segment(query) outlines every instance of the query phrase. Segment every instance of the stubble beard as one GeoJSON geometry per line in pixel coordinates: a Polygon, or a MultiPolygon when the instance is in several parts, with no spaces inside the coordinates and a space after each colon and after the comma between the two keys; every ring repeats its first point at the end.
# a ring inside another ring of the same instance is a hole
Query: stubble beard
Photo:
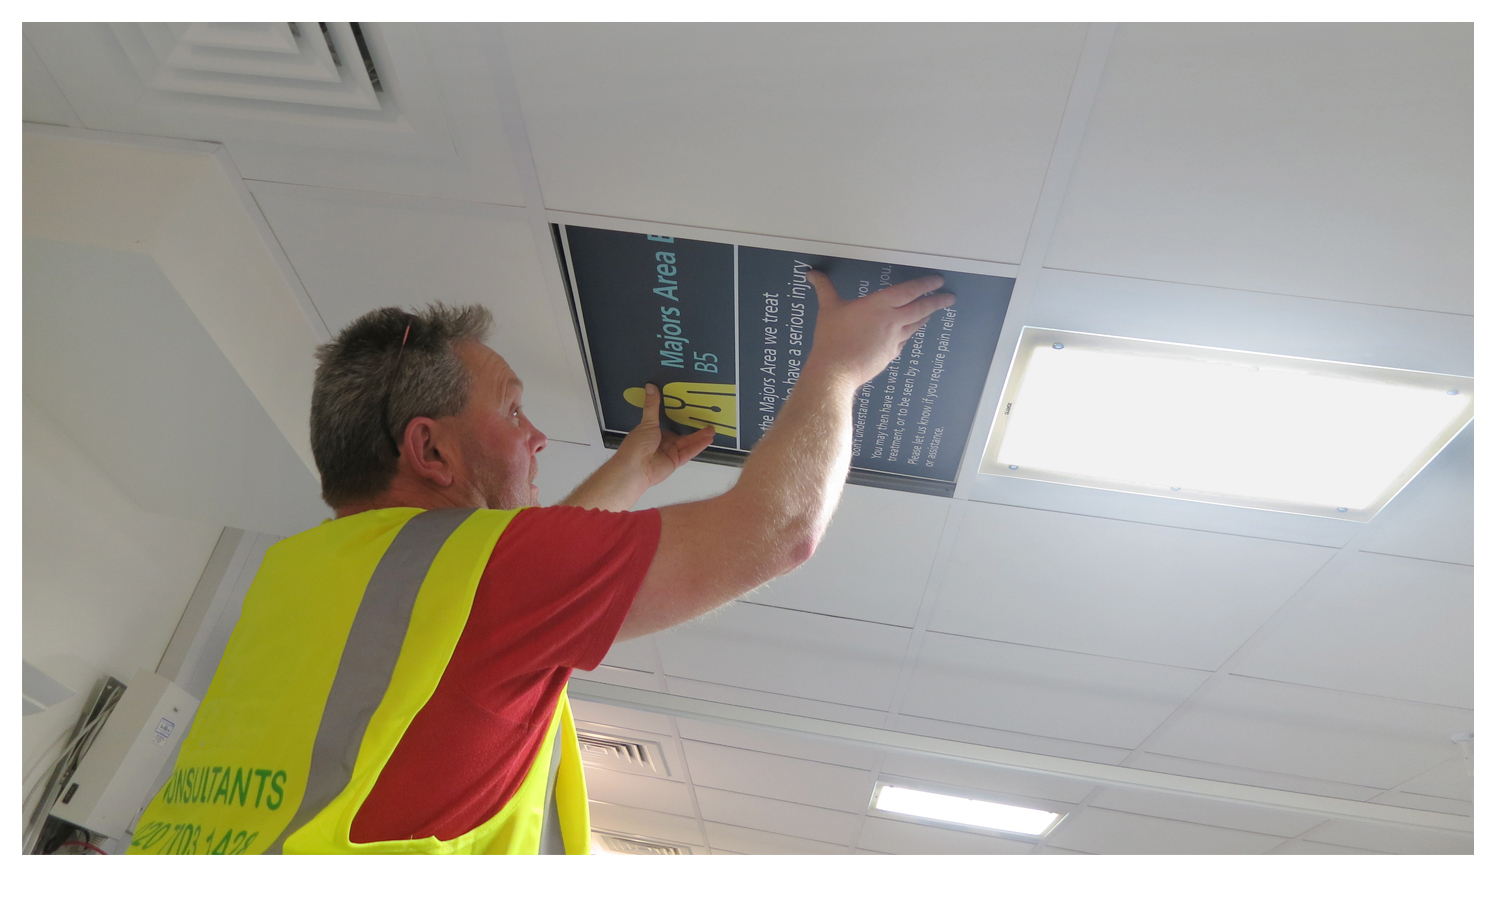
{"type": "Polygon", "coordinates": [[[503,466],[497,465],[480,448],[471,446],[467,457],[480,463],[470,472],[470,490],[476,504],[488,509],[516,509],[532,505],[532,487],[528,479],[512,479],[507,477],[503,466]]]}

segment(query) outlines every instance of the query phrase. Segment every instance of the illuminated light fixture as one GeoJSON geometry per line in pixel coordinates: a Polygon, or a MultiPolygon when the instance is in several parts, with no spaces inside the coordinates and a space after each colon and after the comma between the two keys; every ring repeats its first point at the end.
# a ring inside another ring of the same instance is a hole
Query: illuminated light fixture
{"type": "Polygon", "coordinates": [[[980,473],[1363,522],[1370,520],[1473,419],[1473,378],[1466,377],[1029,327],[1023,330],[980,467],[980,473]]]}
{"type": "Polygon", "coordinates": [[[880,811],[942,822],[1030,836],[1039,836],[1047,832],[1063,816],[1058,813],[885,784],[879,784],[872,806],[880,811]]]}

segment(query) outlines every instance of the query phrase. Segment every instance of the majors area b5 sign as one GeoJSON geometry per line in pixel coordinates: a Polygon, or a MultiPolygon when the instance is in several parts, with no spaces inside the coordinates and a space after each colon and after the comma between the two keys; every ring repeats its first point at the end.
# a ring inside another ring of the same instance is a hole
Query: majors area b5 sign
{"type": "Polygon", "coordinates": [[[729,463],[743,458],[772,423],[798,379],[812,347],[818,301],[806,274],[814,268],[827,274],[843,298],[854,299],[923,274],[941,274],[957,302],[937,314],[907,342],[902,354],[854,396],[853,457],[849,481],[923,493],[951,495],[1015,279],[680,238],[556,225],[591,374],[601,429],[611,445],[638,423],[646,382],[662,388],[664,417],[681,433],[712,424],[717,436],[703,457],[729,463]]]}

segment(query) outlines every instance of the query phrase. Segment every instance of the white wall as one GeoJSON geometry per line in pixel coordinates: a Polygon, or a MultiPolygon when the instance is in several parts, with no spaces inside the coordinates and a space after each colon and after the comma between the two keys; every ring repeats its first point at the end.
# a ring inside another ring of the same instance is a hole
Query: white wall
{"type": "Polygon", "coordinates": [[[138,668],[155,670],[221,532],[220,526],[147,512],[132,503],[29,397],[23,399],[23,529],[24,551],[22,620],[24,657],[78,692],[73,698],[22,720],[24,786],[27,790],[60,748],[54,746],[71,728],[98,679],[108,674],[128,683],[138,668]]]}

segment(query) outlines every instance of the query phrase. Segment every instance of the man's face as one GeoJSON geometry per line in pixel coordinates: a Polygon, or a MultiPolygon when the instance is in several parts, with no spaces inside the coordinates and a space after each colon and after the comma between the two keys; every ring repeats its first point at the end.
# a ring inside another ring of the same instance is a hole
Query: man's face
{"type": "Polygon", "coordinates": [[[511,509],[537,504],[537,489],[532,483],[538,472],[536,455],[547,445],[546,437],[530,423],[522,410],[522,383],[501,356],[475,340],[460,345],[459,352],[473,381],[468,406],[457,418],[460,428],[464,475],[476,496],[474,500],[494,509],[511,509]]]}

